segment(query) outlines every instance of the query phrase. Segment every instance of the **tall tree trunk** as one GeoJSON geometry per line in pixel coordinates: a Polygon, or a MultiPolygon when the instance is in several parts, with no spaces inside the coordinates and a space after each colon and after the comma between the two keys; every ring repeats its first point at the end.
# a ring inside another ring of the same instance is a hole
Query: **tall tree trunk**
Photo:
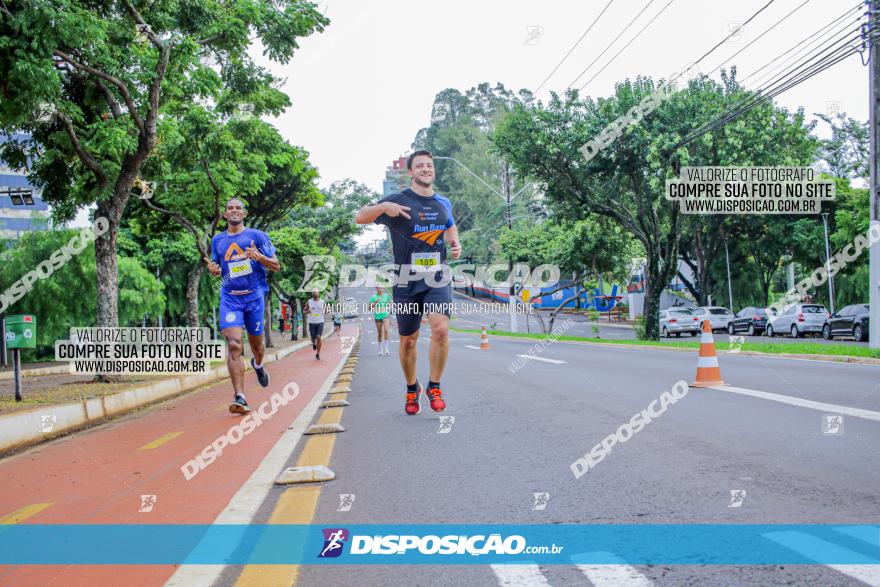
{"type": "Polygon", "coordinates": [[[97,292],[96,309],[96,325],[100,327],[118,327],[118,265],[116,251],[119,215],[116,214],[111,202],[99,204],[96,211],[96,218],[106,218],[108,225],[107,231],[95,240],[97,292]]]}
{"type": "Polygon", "coordinates": [[[201,279],[206,265],[197,260],[191,268],[187,278],[186,300],[187,304],[187,325],[190,327],[198,327],[200,324],[199,309],[199,294],[201,279]]]}
{"type": "Polygon", "coordinates": [[[648,251],[647,261],[645,271],[645,294],[643,312],[645,319],[645,327],[646,339],[651,340],[659,340],[659,314],[660,298],[665,285],[660,280],[659,264],[660,264],[659,254],[653,251],[648,251]]]}

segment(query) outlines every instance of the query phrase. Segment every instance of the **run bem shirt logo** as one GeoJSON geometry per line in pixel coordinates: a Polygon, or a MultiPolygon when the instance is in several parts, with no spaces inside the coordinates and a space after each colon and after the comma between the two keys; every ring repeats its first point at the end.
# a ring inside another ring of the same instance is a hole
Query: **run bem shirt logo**
{"type": "Polygon", "coordinates": [[[450,201],[442,195],[436,193],[431,196],[421,196],[408,188],[401,192],[387,196],[377,203],[391,202],[408,207],[409,219],[401,215],[393,218],[383,213],[375,222],[387,226],[390,231],[395,264],[399,266],[408,265],[424,265],[425,254],[437,255],[429,267],[439,269],[447,258],[443,237],[446,230],[455,225],[450,201]]]}
{"type": "Polygon", "coordinates": [[[349,536],[349,530],[342,528],[324,528],[322,531],[324,536],[324,540],[322,549],[317,558],[333,558],[338,557],[342,554],[344,545],[349,536]]]}

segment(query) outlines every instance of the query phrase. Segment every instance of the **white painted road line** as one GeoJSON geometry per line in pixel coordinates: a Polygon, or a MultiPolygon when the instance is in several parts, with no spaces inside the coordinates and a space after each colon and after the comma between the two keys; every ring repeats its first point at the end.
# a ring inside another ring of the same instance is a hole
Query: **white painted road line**
{"type": "Polygon", "coordinates": [[[541,587],[550,585],[541,573],[538,564],[500,564],[490,565],[497,578],[500,586],[505,587],[541,587]]]}
{"type": "MultiPolygon", "coordinates": [[[[610,553],[602,552],[602,559],[619,560],[621,564],[576,564],[577,568],[584,574],[595,587],[651,587],[653,583],[632,566],[625,564],[623,560],[610,553]]],[[[573,555],[572,560],[577,561],[578,555],[573,555]]]]}
{"type": "MultiPolygon", "coordinates": [[[[826,556],[839,554],[851,558],[855,553],[830,542],[798,532],[781,531],[763,534],[764,537],[811,559],[818,560],[826,556]]],[[[830,564],[826,566],[859,581],[875,587],[880,587],[880,565],[872,564],[830,564]]],[[[873,560],[868,557],[861,557],[867,562],[873,560]]],[[[859,559],[859,554],[854,556],[859,559]]]]}
{"type": "Polygon", "coordinates": [[[814,401],[796,397],[730,386],[716,386],[711,388],[713,389],[755,397],[819,411],[827,413],[833,413],[876,421],[880,421],[880,412],[814,401]]]}
{"type": "Polygon", "coordinates": [[[467,348],[478,350],[481,350],[480,347],[475,346],[471,345],[465,345],[466,349],[467,348]]]}
{"type": "Polygon", "coordinates": [[[566,364],[567,362],[563,360],[550,359],[522,354],[521,354],[515,356],[524,358],[526,359],[545,362],[553,364],[566,364]]]}

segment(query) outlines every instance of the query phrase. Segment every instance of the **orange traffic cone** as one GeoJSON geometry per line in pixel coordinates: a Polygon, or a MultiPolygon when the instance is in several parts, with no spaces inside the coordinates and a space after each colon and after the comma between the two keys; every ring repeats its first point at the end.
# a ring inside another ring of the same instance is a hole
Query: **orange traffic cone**
{"type": "Polygon", "coordinates": [[[481,341],[480,350],[486,350],[490,348],[486,327],[483,325],[481,332],[481,341]]]}
{"type": "Polygon", "coordinates": [[[693,387],[711,387],[725,384],[721,377],[720,369],[716,352],[715,345],[710,322],[704,319],[702,326],[701,343],[699,352],[698,363],[695,382],[690,385],[693,387]]]}

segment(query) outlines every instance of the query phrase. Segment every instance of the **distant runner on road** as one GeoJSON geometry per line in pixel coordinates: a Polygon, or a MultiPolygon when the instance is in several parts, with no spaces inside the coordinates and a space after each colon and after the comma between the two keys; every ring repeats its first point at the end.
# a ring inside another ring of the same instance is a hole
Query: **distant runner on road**
{"type": "Polygon", "coordinates": [[[445,240],[449,242],[452,259],[458,259],[462,251],[449,200],[433,190],[435,176],[432,153],[425,150],[417,150],[407,158],[407,169],[412,181],[409,188],[360,209],[355,218],[357,224],[379,223],[389,228],[395,263],[400,266],[400,275],[418,276],[399,281],[393,288],[394,305],[405,304],[404,311],[396,312],[400,341],[400,361],[407,385],[405,411],[409,415],[419,414],[422,388],[417,379],[417,343],[422,316],[427,310],[431,331],[431,343],[429,353],[430,372],[426,394],[434,411],[443,411],[446,407],[440,385],[448,354],[448,326],[452,303],[451,284],[432,288],[442,281],[438,272],[447,273],[445,240]]]}
{"type": "Polygon", "coordinates": [[[224,217],[229,225],[227,231],[214,235],[211,245],[211,259],[204,259],[212,276],[222,276],[219,309],[221,331],[228,343],[227,364],[234,391],[234,398],[228,409],[233,413],[246,414],[250,411],[243,389],[244,367],[241,361],[242,346],[242,327],[246,328],[250,347],[254,355],[251,361],[261,387],[267,387],[269,383],[269,374],[263,366],[264,348],[263,335],[265,324],[264,298],[269,289],[266,277],[268,271],[280,271],[280,264],[275,255],[275,249],[266,232],[244,227],[244,219],[248,212],[241,200],[234,198],[227,202],[224,217]]]}
{"type": "Polygon", "coordinates": [[[376,293],[369,298],[370,307],[376,324],[379,348],[379,355],[386,355],[390,354],[389,343],[390,323],[389,312],[389,305],[392,300],[392,296],[381,286],[376,286],[376,293]]]}
{"type": "Polygon", "coordinates": [[[312,289],[312,298],[307,301],[308,314],[307,321],[309,329],[309,334],[313,348],[316,352],[315,360],[320,360],[320,353],[323,345],[322,340],[323,329],[325,320],[325,302],[319,298],[319,289],[312,289]]]}

